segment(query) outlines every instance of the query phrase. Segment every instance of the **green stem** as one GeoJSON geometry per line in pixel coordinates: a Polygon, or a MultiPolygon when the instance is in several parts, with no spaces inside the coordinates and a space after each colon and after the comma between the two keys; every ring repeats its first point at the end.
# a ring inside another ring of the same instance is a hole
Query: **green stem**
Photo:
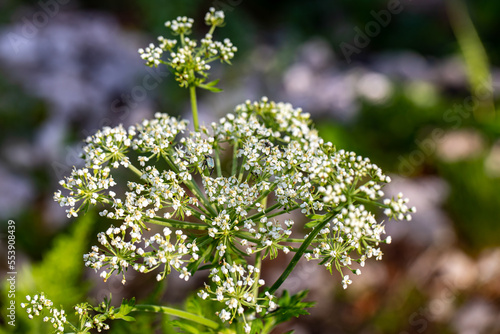
{"type": "Polygon", "coordinates": [[[217,26],[213,25],[210,27],[209,34],[213,36],[213,33],[216,27],[217,26]]]}
{"type": "Polygon", "coordinates": [[[262,255],[261,251],[258,251],[256,254],[254,266],[259,269],[259,272],[257,273],[256,274],[255,280],[253,288],[253,294],[257,300],[258,295],[259,285],[259,283],[258,282],[260,278],[260,271],[262,264],[262,255]]]}
{"type": "Polygon", "coordinates": [[[270,333],[273,328],[274,328],[275,324],[275,319],[274,317],[270,317],[268,321],[267,321],[262,329],[262,332],[260,333],[265,334],[270,333]]]}
{"type": "MultiPolygon", "coordinates": [[[[255,262],[254,266],[259,269],[256,275],[253,290],[253,294],[257,299],[258,295],[259,286],[258,282],[260,278],[260,271],[262,264],[262,252],[258,251],[255,256],[255,262]]],[[[261,204],[264,211],[265,211],[267,204],[267,197],[265,197],[261,200],[261,204]]],[[[260,230],[261,225],[260,220],[257,224],[257,230],[260,230]]]]}
{"type": "Polygon", "coordinates": [[[272,211],[277,208],[281,207],[283,205],[280,203],[275,203],[275,204],[267,209],[253,215],[245,219],[251,220],[255,220],[258,219],[264,215],[272,211]]]}
{"type": "Polygon", "coordinates": [[[219,328],[219,324],[211,320],[205,318],[201,316],[197,315],[184,311],[173,308],[163,306],[149,305],[136,305],[132,310],[132,312],[136,311],[149,312],[162,313],[171,315],[180,318],[192,321],[210,328],[215,329],[219,328]]]}
{"type": "Polygon", "coordinates": [[[386,208],[389,206],[382,204],[384,203],[380,203],[373,200],[369,200],[364,198],[362,198],[358,196],[353,196],[353,200],[359,202],[360,202],[367,205],[373,205],[377,206],[381,208],[386,208]]]}
{"type": "Polygon", "coordinates": [[[189,87],[190,92],[190,96],[192,112],[194,127],[195,132],[199,132],[198,113],[197,104],[196,93],[195,89],[197,88],[193,85],[189,87]]]}
{"type": "Polygon", "coordinates": [[[305,239],[301,239],[287,238],[288,239],[284,240],[285,242],[296,243],[303,243],[305,239]]]}
{"type": "Polygon", "coordinates": [[[244,156],[240,166],[239,167],[237,174],[238,174],[238,181],[241,182],[243,178],[244,171],[243,166],[246,162],[246,156],[244,156]]]}
{"type": "Polygon", "coordinates": [[[181,221],[176,220],[172,219],[161,218],[157,218],[155,219],[146,219],[146,221],[157,225],[170,227],[181,228],[188,228],[192,229],[203,230],[207,229],[207,226],[205,225],[200,224],[181,221]]]}
{"type": "Polygon", "coordinates": [[[237,155],[238,151],[238,140],[236,140],[233,147],[233,153],[232,170],[231,175],[232,175],[236,177],[236,173],[237,169],[238,161],[237,155]]]}
{"type": "MultiPolygon", "coordinates": [[[[212,215],[216,216],[217,215],[216,211],[211,204],[208,199],[204,196],[196,182],[192,179],[190,180],[183,181],[183,182],[190,191],[196,194],[198,198],[202,203],[208,211],[204,213],[208,215],[212,215]]],[[[179,171],[175,165],[171,160],[169,156],[165,155],[163,155],[164,159],[172,170],[177,173],[179,173],[179,171]]],[[[200,209],[202,209],[201,206],[200,209]]]]}
{"type": "MultiPolygon", "coordinates": [[[[244,209],[247,210],[247,211],[255,207],[256,204],[259,203],[265,198],[274,190],[277,185],[277,183],[273,183],[268,190],[264,192],[249,206],[244,209]]],[[[266,211],[264,210],[262,211],[264,212],[266,211]]],[[[263,214],[262,212],[260,213],[263,214]]],[[[273,205],[272,207],[274,207],[273,205]]],[[[234,173],[233,174],[234,176],[234,173]]]]}
{"type": "Polygon", "coordinates": [[[299,205],[295,205],[289,209],[280,211],[267,216],[268,218],[272,218],[280,215],[289,213],[299,208],[301,206],[299,205]]]}
{"type": "Polygon", "coordinates": [[[282,274],[269,290],[269,293],[272,294],[281,286],[297,264],[313,240],[323,227],[333,218],[335,214],[331,214],[326,217],[324,221],[317,225],[314,229],[308,236],[299,248],[289,264],[282,274]]]}
{"type": "Polygon", "coordinates": [[[216,167],[217,177],[221,177],[222,176],[221,169],[220,154],[218,144],[215,144],[215,161],[216,167]]]}
{"type": "Polygon", "coordinates": [[[137,176],[141,177],[143,173],[138,169],[136,167],[129,163],[128,166],[129,169],[134,172],[137,176]]]}

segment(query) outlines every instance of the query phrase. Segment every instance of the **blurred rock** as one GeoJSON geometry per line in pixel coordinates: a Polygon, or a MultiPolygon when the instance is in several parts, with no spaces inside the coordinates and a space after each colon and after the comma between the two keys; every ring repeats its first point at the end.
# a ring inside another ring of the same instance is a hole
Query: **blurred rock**
{"type": "Polygon", "coordinates": [[[478,260],[479,278],[479,282],[483,287],[488,295],[491,295],[492,298],[500,298],[500,248],[494,248],[485,250],[481,253],[478,260]]]}
{"type": "Polygon", "coordinates": [[[465,290],[471,288],[475,283],[478,277],[478,269],[476,264],[471,258],[461,251],[457,249],[455,249],[440,254],[439,258],[435,259],[436,267],[440,280],[441,280],[447,284],[452,286],[459,290],[465,290]]]}
{"type": "Polygon", "coordinates": [[[474,299],[469,301],[456,313],[452,323],[452,326],[457,334],[483,334],[498,333],[500,326],[499,318],[500,310],[490,303],[482,299],[474,299]]]}
{"type": "Polygon", "coordinates": [[[484,140],[481,134],[474,130],[463,129],[461,130],[450,131],[444,134],[444,136],[437,142],[436,151],[437,156],[444,161],[448,162],[452,162],[469,159],[472,159],[480,156],[485,149],[484,140]]]}
{"type": "Polygon", "coordinates": [[[368,73],[361,76],[357,83],[357,91],[360,96],[366,99],[375,104],[383,103],[388,100],[391,96],[393,92],[392,84],[389,79],[385,76],[381,74],[377,73],[368,73]]]}
{"type": "Polygon", "coordinates": [[[427,250],[419,257],[411,267],[409,273],[413,280],[424,290],[435,298],[439,298],[440,293],[443,289],[447,289],[453,292],[472,288],[476,283],[479,274],[477,265],[473,260],[460,250],[453,248],[447,248],[435,247],[427,250]]]}

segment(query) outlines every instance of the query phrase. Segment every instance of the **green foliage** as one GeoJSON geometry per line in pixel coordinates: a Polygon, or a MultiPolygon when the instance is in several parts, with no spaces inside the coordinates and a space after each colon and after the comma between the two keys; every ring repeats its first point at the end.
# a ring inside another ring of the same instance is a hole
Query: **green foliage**
{"type": "Polygon", "coordinates": [[[500,202],[500,179],[491,177],[486,174],[484,167],[484,159],[479,158],[471,160],[457,162],[455,163],[443,163],[439,165],[439,171],[447,180],[450,184],[451,189],[447,204],[451,214],[455,221],[461,239],[467,243],[467,246],[479,249],[495,245],[498,245],[500,232],[498,205],[500,202]]]}
{"type": "Polygon", "coordinates": [[[452,26],[465,62],[472,95],[480,97],[475,107],[474,114],[478,122],[488,122],[493,120],[495,115],[493,100],[492,78],[490,74],[488,57],[478,34],[470,18],[465,5],[463,1],[459,0],[448,1],[449,10],[452,26]]]}
{"type": "Polygon", "coordinates": [[[32,274],[34,281],[34,290],[39,291],[44,291],[49,294],[56,305],[62,304],[65,307],[70,307],[83,298],[86,294],[87,290],[86,286],[81,284],[82,266],[82,255],[88,248],[90,236],[95,218],[94,212],[90,212],[83,217],[78,219],[74,225],[71,234],[67,235],[62,234],[55,239],[51,250],[45,254],[41,263],[32,267],[32,274]]]}
{"type": "Polygon", "coordinates": [[[306,309],[313,307],[315,304],[315,302],[307,302],[303,301],[307,296],[308,290],[301,291],[294,295],[290,295],[288,291],[284,289],[282,296],[278,299],[279,308],[266,317],[272,316],[276,324],[282,323],[287,321],[294,317],[298,317],[301,315],[308,315],[309,313],[306,309]]]}
{"type": "MultiPolygon", "coordinates": [[[[193,294],[187,298],[184,307],[186,311],[199,316],[215,321],[220,321],[215,314],[218,310],[216,303],[208,299],[204,300],[196,296],[196,294],[193,294]]],[[[217,330],[212,330],[203,325],[197,324],[193,322],[188,322],[181,320],[174,320],[169,323],[175,327],[179,328],[182,333],[196,334],[209,333],[217,333],[217,330]]]]}
{"type": "MultiPolygon", "coordinates": [[[[40,321],[30,321],[25,311],[20,306],[20,302],[26,302],[25,296],[36,291],[44,291],[50,295],[55,305],[68,309],[84,298],[88,290],[86,284],[82,284],[81,279],[83,268],[81,254],[87,249],[89,237],[95,220],[93,212],[89,212],[88,214],[76,220],[70,234],[61,234],[54,240],[52,248],[43,255],[43,260],[29,268],[25,267],[20,270],[17,277],[16,306],[16,327],[8,326],[0,328],[0,332],[33,334],[40,333],[49,333],[51,327],[47,324],[40,321]]],[[[8,301],[6,292],[9,290],[4,288],[1,296],[4,306],[8,301]]],[[[2,314],[5,318],[5,308],[2,308],[2,314]]]]}
{"type": "Polygon", "coordinates": [[[135,305],[135,298],[131,298],[130,300],[123,299],[122,303],[119,309],[119,312],[114,314],[114,318],[117,319],[121,319],[127,321],[134,321],[136,320],[132,317],[128,315],[133,309],[135,305]]]}
{"type": "MultiPolygon", "coordinates": [[[[110,330],[104,333],[115,334],[142,333],[160,333],[164,334],[171,333],[176,333],[170,326],[167,322],[163,323],[162,321],[162,317],[157,314],[144,312],[134,314],[135,321],[127,322],[129,321],[114,321],[111,323],[110,330]]],[[[165,319],[169,317],[164,316],[165,319]]]]}

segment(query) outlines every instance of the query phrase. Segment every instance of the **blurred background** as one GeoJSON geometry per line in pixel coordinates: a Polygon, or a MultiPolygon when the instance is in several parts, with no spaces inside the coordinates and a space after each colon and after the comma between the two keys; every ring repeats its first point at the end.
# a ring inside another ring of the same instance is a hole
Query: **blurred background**
{"type": "MultiPolygon", "coordinates": [[[[153,290],[154,276],[141,276],[122,287],[119,279],[104,284],[92,272],[84,270],[81,257],[95,242],[95,235],[111,223],[91,214],[77,220],[67,220],[64,211],[51,199],[59,181],[74,165],[78,166],[82,140],[104,126],[131,125],[159,111],[181,116],[188,111],[187,92],[179,87],[164,67],[153,70],[144,66],[136,51],[167,33],[162,23],[182,14],[196,19],[194,34],[204,34],[203,16],[210,6],[226,11],[227,25],[215,33],[218,38],[229,37],[239,49],[232,67],[215,66],[212,78],[221,78],[222,94],[200,94],[201,123],[206,123],[226,113],[245,100],[267,96],[273,100],[290,102],[311,114],[322,137],[338,146],[369,157],[394,178],[386,193],[403,192],[419,210],[411,223],[387,223],[387,230],[394,243],[384,246],[384,261],[370,261],[348,290],[342,289],[338,275],[332,276],[314,263],[300,263],[284,287],[292,292],[310,288],[310,299],[318,301],[310,316],[302,317],[279,328],[277,334],[294,329],[298,333],[401,333],[500,333],[500,117],[496,108],[500,84],[499,1],[390,0],[288,1],[239,0],[103,1],[52,0],[30,1],[0,1],[0,184],[1,254],[6,257],[7,219],[16,221],[17,303],[23,302],[25,294],[43,291],[57,304],[67,308],[83,300],[98,301],[112,293],[116,303],[123,297],[137,296],[142,303],[155,302],[178,304],[202,281],[195,279],[186,284],[174,278],[153,290]]],[[[143,315],[134,323],[113,322],[111,333],[174,333],[165,320],[152,315],[143,315]]],[[[2,333],[49,333],[42,321],[29,321],[18,308],[15,328],[5,324],[8,285],[2,279],[2,333]]],[[[279,259],[267,264],[268,276],[278,275],[279,259]]],[[[6,262],[2,260],[0,272],[8,272],[6,262]]]]}

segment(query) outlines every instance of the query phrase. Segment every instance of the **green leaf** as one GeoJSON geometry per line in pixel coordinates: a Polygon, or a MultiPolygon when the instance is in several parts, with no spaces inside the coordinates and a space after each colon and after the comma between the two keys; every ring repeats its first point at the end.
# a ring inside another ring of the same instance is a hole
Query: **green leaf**
{"type": "Polygon", "coordinates": [[[133,298],[129,300],[124,299],[123,298],[122,303],[119,309],[119,312],[114,315],[115,320],[116,319],[121,319],[127,321],[135,321],[135,318],[127,315],[133,310],[133,309],[135,305],[135,298],[133,298]]]}
{"type": "MultiPolygon", "coordinates": [[[[95,216],[92,209],[87,215],[78,217],[68,231],[58,234],[53,240],[51,247],[42,256],[42,261],[31,266],[27,265],[21,269],[16,282],[16,294],[18,299],[16,313],[16,326],[12,331],[16,333],[53,333],[51,324],[40,321],[34,321],[29,319],[25,309],[21,308],[19,304],[27,299],[23,296],[30,295],[43,291],[47,297],[51,299],[56,306],[69,310],[84,299],[90,285],[82,281],[83,266],[82,262],[82,254],[88,251],[91,232],[95,222],[95,216]]],[[[5,305],[9,302],[8,295],[8,283],[5,279],[0,291],[0,304],[5,305]]],[[[7,307],[0,311],[0,317],[6,319],[7,307]]],[[[22,227],[21,223],[18,227],[22,227]]]]}
{"type": "Polygon", "coordinates": [[[254,319],[251,324],[251,334],[257,334],[262,333],[262,331],[264,327],[264,325],[261,319],[254,319]]]}
{"type": "Polygon", "coordinates": [[[212,87],[205,84],[201,84],[197,87],[201,87],[200,88],[208,90],[212,92],[222,92],[223,90],[219,88],[215,87],[212,87]]]}
{"type": "Polygon", "coordinates": [[[191,324],[185,321],[181,320],[174,320],[170,323],[175,327],[176,327],[181,330],[181,333],[198,334],[202,333],[198,328],[191,324]]]}
{"type": "Polygon", "coordinates": [[[120,313],[125,314],[127,314],[131,312],[135,305],[135,297],[134,297],[129,300],[125,299],[122,300],[122,303],[120,307],[120,313]]]}
{"type": "Polygon", "coordinates": [[[301,315],[308,315],[309,313],[306,309],[314,306],[315,302],[304,302],[303,299],[305,299],[309,291],[307,290],[302,291],[292,296],[290,296],[289,292],[285,290],[282,296],[278,299],[279,308],[275,311],[268,314],[267,316],[273,316],[277,324],[287,321],[294,317],[298,317],[301,315]]]}
{"type": "Polygon", "coordinates": [[[219,88],[215,87],[218,84],[219,80],[218,78],[217,80],[215,80],[205,84],[199,84],[198,87],[208,90],[212,92],[222,92],[223,90],[219,88]]]}
{"type": "Polygon", "coordinates": [[[87,290],[88,285],[81,282],[81,277],[83,269],[81,260],[82,256],[88,249],[89,237],[96,219],[93,211],[89,211],[88,214],[79,217],[72,226],[69,234],[60,234],[54,241],[52,247],[48,252],[44,254],[42,262],[33,266],[32,273],[35,285],[30,287],[30,291],[44,291],[52,300],[57,305],[61,304],[66,307],[70,307],[80,301],[84,296],[87,290]]]}
{"type": "Polygon", "coordinates": [[[203,315],[204,311],[202,306],[200,304],[200,299],[195,297],[196,296],[190,296],[186,301],[185,308],[188,312],[199,315],[203,315]]]}
{"type": "Polygon", "coordinates": [[[129,322],[137,321],[136,320],[134,317],[130,316],[121,315],[117,315],[116,314],[115,319],[119,319],[129,322]]]}
{"type": "Polygon", "coordinates": [[[326,216],[325,214],[319,215],[321,214],[314,214],[306,216],[312,220],[304,225],[307,228],[314,228],[318,223],[323,222],[326,216]]]}
{"type": "Polygon", "coordinates": [[[317,226],[318,224],[322,222],[322,220],[315,220],[311,221],[305,224],[305,227],[308,228],[313,228],[317,226]]]}
{"type": "Polygon", "coordinates": [[[306,216],[310,219],[315,220],[323,220],[325,217],[325,215],[313,214],[314,215],[310,215],[306,216]]]}
{"type": "Polygon", "coordinates": [[[85,200],[84,204],[82,206],[81,210],[80,215],[86,215],[88,212],[90,208],[90,202],[89,200],[85,200]]]}
{"type": "Polygon", "coordinates": [[[218,79],[216,80],[215,80],[205,84],[206,86],[211,87],[215,87],[218,83],[220,80],[218,79]]]}

